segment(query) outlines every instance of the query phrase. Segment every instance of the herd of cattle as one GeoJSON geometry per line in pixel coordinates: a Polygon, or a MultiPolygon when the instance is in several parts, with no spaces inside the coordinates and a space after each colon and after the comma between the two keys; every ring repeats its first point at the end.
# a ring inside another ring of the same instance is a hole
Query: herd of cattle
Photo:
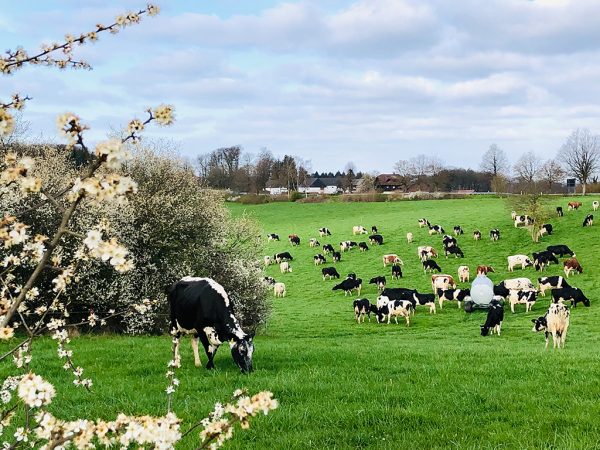
{"type": "MultiPolygon", "coordinates": [[[[565,301],[573,307],[580,303],[590,307],[590,301],[579,288],[571,286],[565,279],[575,273],[582,273],[583,269],[575,254],[566,244],[548,245],[545,250],[532,253],[531,257],[523,253],[507,256],[507,271],[512,272],[518,268],[523,270],[531,266],[541,273],[552,264],[559,264],[559,258],[569,257],[563,261],[564,276],[539,276],[537,288],[527,277],[507,279],[494,286],[494,299],[489,305],[486,323],[481,326],[481,335],[486,336],[490,332],[500,334],[504,313],[504,302],[508,303],[513,314],[517,304],[525,305],[526,312],[530,311],[540,296],[545,296],[547,291],[551,291],[552,301],[545,315],[533,320],[535,331],[546,331],[546,348],[552,335],[555,347],[563,346],[569,322],[570,313],[565,301]]],[[[404,319],[408,327],[417,307],[427,308],[430,314],[436,314],[436,299],[440,309],[445,301],[456,301],[459,308],[463,302],[471,300],[469,288],[459,287],[452,275],[444,274],[436,260],[440,254],[433,246],[417,246],[417,256],[425,273],[430,272],[432,292],[422,292],[409,288],[386,287],[386,277],[382,275],[369,279],[369,283],[377,286],[379,294],[374,303],[366,298],[359,298],[353,301],[355,320],[360,323],[374,315],[378,323],[389,323],[393,318],[396,324],[399,317],[404,319]]],[[[382,246],[385,239],[375,226],[371,227],[371,233],[363,226],[357,225],[352,228],[352,236],[368,235],[368,240],[358,242],[350,240],[339,242],[339,251],[330,243],[321,244],[317,238],[309,238],[308,245],[312,248],[321,247],[322,252],[313,256],[314,266],[327,264],[329,256],[334,263],[341,260],[343,254],[357,248],[362,252],[369,250],[369,246],[382,246]]],[[[460,225],[454,226],[450,235],[440,224],[433,224],[425,218],[418,220],[419,228],[427,228],[429,235],[442,235],[441,243],[445,257],[465,258],[464,253],[458,244],[457,238],[465,233],[460,225]]],[[[335,279],[339,282],[332,287],[332,291],[343,291],[345,296],[354,294],[360,297],[363,281],[353,272],[342,278],[335,266],[328,266],[321,269],[322,280],[335,279]]],[[[279,264],[282,275],[292,271],[291,262],[295,260],[288,251],[264,257],[264,265],[279,264]]],[[[382,256],[383,267],[391,266],[391,279],[403,278],[402,268],[404,263],[397,254],[389,253],[382,256]]],[[[271,277],[265,277],[264,282],[272,286],[275,297],[286,297],[286,284],[271,277]]],[[[515,227],[533,225],[534,219],[526,215],[519,215],[514,210],[511,215],[515,227]]],[[[470,270],[468,265],[460,265],[457,272],[459,283],[470,282],[470,270]]],[[[553,227],[550,223],[540,226],[539,236],[552,235],[553,227]]],[[[479,265],[476,270],[477,275],[494,272],[493,266],[479,265]]],[[[318,228],[319,238],[327,238],[333,235],[328,227],[318,228]]],[[[287,237],[292,246],[300,246],[301,238],[296,234],[291,234],[287,237]]],[[[490,241],[500,240],[501,234],[497,227],[489,231],[490,241]]],[[[582,206],[581,202],[568,202],[568,210],[577,210],[582,206]]],[[[584,227],[593,226],[593,215],[588,214],[583,223],[584,227]]],[[[280,241],[279,235],[272,233],[267,235],[268,241],[280,241]]],[[[407,232],[406,238],[409,245],[415,238],[414,232],[407,232]]],[[[481,240],[482,234],[480,230],[474,230],[473,240],[481,240]]],[[[560,205],[556,210],[559,217],[564,215],[560,205]]],[[[598,208],[598,202],[594,201],[591,206],[595,212],[598,208]]]]}

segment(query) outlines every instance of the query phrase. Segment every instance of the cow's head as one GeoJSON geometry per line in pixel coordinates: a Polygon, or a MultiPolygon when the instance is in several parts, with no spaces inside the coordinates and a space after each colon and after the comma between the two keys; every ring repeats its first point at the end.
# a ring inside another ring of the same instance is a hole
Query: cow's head
{"type": "Polygon", "coordinates": [[[253,333],[237,339],[230,343],[233,360],[243,373],[253,372],[252,356],[253,357],[254,346],[253,341],[254,333],[253,333]]]}
{"type": "Polygon", "coordinates": [[[547,320],[545,316],[541,316],[536,319],[531,319],[531,320],[534,325],[532,331],[535,332],[540,332],[546,330],[547,326],[547,320]]]}
{"type": "Polygon", "coordinates": [[[487,327],[484,325],[480,325],[481,335],[482,336],[487,336],[489,333],[489,327],[487,327]]]}

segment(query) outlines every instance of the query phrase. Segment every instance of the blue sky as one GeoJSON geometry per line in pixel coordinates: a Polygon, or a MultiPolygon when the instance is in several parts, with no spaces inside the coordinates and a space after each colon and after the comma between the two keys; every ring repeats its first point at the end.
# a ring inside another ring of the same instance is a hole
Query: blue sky
{"type": "MultiPolygon", "coordinates": [[[[154,104],[175,104],[178,121],[172,128],[153,130],[149,136],[169,138],[178,144],[181,155],[191,158],[221,146],[240,145],[253,154],[265,146],[276,155],[292,154],[311,161],[313,170],[338,170],[352,160],[361,170],[390,171],[395,161],[420,154],[435,154],[451,166],[478,167],[481,153],[495,142],[515,161],[525,151],[533,151],[545,159],[553,157],[571,130],[582,126],[598,133],[600,113],[600,26],[600,2],[593,0],[425,0],[299,1],[159,1],[162,13],[114,36],[104,35],[97,43],[79,48],[75,54],[91,63],[95,70],[63,72],[35,66],[1,79],[0,99],[16,91],[35,97],[24,113],[35,134],[42,133],[45,139],[59,141],[53,126],[57,113],[73,111],[91,125],[90,140],[98,140],[154,104]]],[[[6,49],[21,45],[33,52],[41,43],[60,39],[64,34],[92,30],[97,22],[109,23],[117,13],[145,6],[143,2],[102,0],[37,2],[0,0],[0,41],[6,49]]]]}

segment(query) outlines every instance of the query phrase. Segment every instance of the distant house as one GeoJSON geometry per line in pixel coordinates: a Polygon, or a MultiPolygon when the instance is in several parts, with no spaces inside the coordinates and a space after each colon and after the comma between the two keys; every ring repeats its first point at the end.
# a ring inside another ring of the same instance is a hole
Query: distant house
{"type": "Polygon", "coordinates": [[[379,174],[375,179],[374,185],[376,190],[389,191],[404,190],[405,186],[405,182],[401,176],[397,174],[379,174]]]}
{"type": "Polygon", "coordinates": [[[315,178],[308,178],[305,186],[299,186],[298,190],[302,193],[327,194],[335,194],[340,191],[339,184],[339,179],[334,177],[319,177],[315,178]]]}
{"type": "Polygon", "coordinates": [[[275,180],[269,180],[266,184],[265,190],[271,195],[277,195],[286,194],[288,193],[288,189],[279,182],[275,180]]]}

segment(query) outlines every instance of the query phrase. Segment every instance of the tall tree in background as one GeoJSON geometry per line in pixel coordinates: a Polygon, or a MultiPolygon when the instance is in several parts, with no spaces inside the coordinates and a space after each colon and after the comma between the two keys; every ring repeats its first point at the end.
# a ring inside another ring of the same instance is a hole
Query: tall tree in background
{"type": "Polygon", "coordinates": [[[352,192],[353,188],[353,183],[356,178],[356,167],[354,163],[350,161],[346,164],[345,169],[345,174],[341,181],[341,188],[346,192],[352,192]]]}
{"type": "Polygon", "coordinates": [[[600,141],[598,135],[592,135],[589,129],[577,129],[568,137],[566,142],[562,146],[558,154],[558,158],[564,165],[568,174],[576,177],[582,186],[582,194],[586,195],[586,186],[588,182],[600,167],[600,141]]]}
{"type": "Polygon", "coordinates": [[[271,177],[274,162],[274,158],[271,152],[265,148],[263,148],[256,159],[255,164],[255,184],[256,192],[259,193],[265,190],[267,183],[271,177]]]}
{"type": "Polygon", "coordinates": [[[484,154],[480,166],[482,171],[489,173],[492,177],[503,176],[507,176],[510,169],[510,165],[505,152],[495,144],[491,144],[488,150],[484,154]]]}
{"type": "Polygon", "coordinates": [[[532,188],[539,175],[542,164],[541,160],[534,152],[530,151],[522,155],[517,161],[514,166],[514,170],[520,182],[524,183],[527,188],[532,188]]]}
{"type": "Polygon", "coordinates": [[[547,184],[548,188],[548,192],[552,193],[552,189],[555,184],[563,183],[565,177],[565,173],[563,169],[559,163],[554,159],[549,159],[542,165],[539,172],[539,176],[540,180],[547,184]]]}

